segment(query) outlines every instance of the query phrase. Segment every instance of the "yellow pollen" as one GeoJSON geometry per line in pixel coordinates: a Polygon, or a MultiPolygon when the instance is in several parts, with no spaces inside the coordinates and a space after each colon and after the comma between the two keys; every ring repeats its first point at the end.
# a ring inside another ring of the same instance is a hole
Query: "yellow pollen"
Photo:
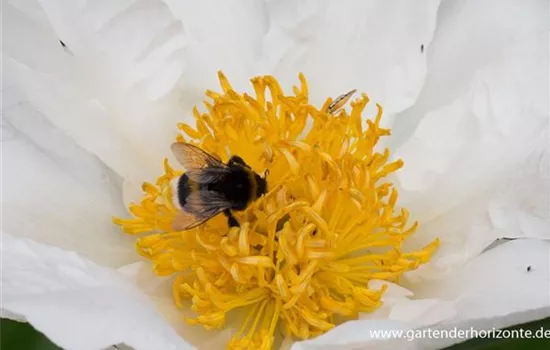
{"type": "Polygon", "coordinates": [[[402,252],[402,244],[417,228],[417,222],[408,223],[409,211],[398,207],[398,193],[387,177],[403,166],[403,160],[390,161],[390,151],[375,149],[380,137],[390,135],[390,130],[380,127],[382,106],[373,118],[366,117],[364,111],[369,100],[365,93],[351,103],[350,112],[344,106],[350,94],[334,104],[330,98],[318,109],[308,103],[308,88],[304,76],[300,74],[300,87],[294,86],[292,95],[286,95],[272,76],[252,78],[255,96],[237,93],[220,71],[221,92],[207,91],[206,113],[194,108],[195,126],[180,123],[177,141],[193,143],[226,163],[231,154],[240,155],[259,175],[268,170],[268,193],[249,205],[248,209],[234,214],[242,226],[230,229],[224,216],[220,215],[191,230],[178,232],[170,228],[177,210],[173,203],[172,184],[183,172],[164,161],[164,172],[155,183],[144,183],[142,203],[130,204],[131,219],[114,218],[113,222],[130,234],[141,234],[136,243],[137,252],[152,262],[154,272],[160,276],[174,276],[172,293],[177,307],[184,308],[183,299],[189,299],[196,317],[185,320],[192,325],[201,325],[209,330],[223,327],[230,312],[243,308],[245,316],[240,328],[227,346],[233,349],[271,349],[282,335],[304,340],[320,335],[343,321],[356,318],[360,312],[372,312],[380,306],[385,287],[379,290],[368,289],[368,281],[375,279],[397,282],[402,274],[428,262],[439,243],[438,239],[418,251],[402,252]]]}

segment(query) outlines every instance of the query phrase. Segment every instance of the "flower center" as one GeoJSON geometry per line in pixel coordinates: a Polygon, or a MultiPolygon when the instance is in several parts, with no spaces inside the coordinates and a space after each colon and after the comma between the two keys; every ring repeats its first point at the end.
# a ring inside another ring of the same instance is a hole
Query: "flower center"
{"type": "Polygon", "coordinates": [[[243,307],[247,313],[241,327],[229,344],[230,348],[271,349],[277,328],[285,335],[305,339],[321,334],[347,319],[357,318],[360,312],[370,312],[381,306],[381,297],[385,289],[373,290],[368,288],[368,282],[374,279],[397,282],[401,275],[428,261],[440,242],[436,240],[419,251],[402,252],[402,242],[416,230],[417,223],[408,224],[408,211],[397,207],[398,192],[385,178],[403,166],[402,160],[389,161],[389,149],[378,152],[375,148],[379,138],[390,134],[390,130],[379,127],[383,107],[378,105],[378,114],[369,120],[362,114],[369,100],[365,94],[351,103],[351,113],[341,108],[349,96],[335,103],[329,98],[320,110],[308,103],[308,89],[304,76],[300,75],[301,87],[294,87],[294,95],[285,95],[276,80],[270,76],[252,78],[255,97],[234,91],[224,75],[219,73],[223,93],[207,91],[206,114],[194,109],[196,127],[181,123],[177,127],[183,132],[176,140],[192,143],[226,162],[232,154],[240,155],[258,174],[268,170],[268,192],[243,211],[234,213],[241,226],[229,228],[223,215],[217,216],[196,228],[180,232],[171,230],[171,223],[178,209],[173,204],[172,182],[184,172],[173,169],[165,159],[165,173],[153,184],[143,183],[144,196],[140,204],[130,204],[131,219],[113,218],[129,234],[151,233],[137,240],[137,251],[152,262],[155,273],[162,276],[174,275],[173,294],[176,306],[183,307],[182,299],[190,299],[196,318],[186,320],[191,324],[200,324],[209,329],[222,327],[229,312],[243,307]]]}

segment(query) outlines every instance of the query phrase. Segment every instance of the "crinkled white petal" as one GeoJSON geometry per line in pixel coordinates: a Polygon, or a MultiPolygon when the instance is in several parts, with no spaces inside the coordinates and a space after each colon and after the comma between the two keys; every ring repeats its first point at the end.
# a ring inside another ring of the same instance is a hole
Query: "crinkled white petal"
{"type": "MultiPolygon", "coordinates": [[[[180,20],[188,40],[188,45],[185,55],[187,68],[184,73],[180,86],[185,93],[183,98],[196,103],[204,100],[204,90],[209,89],[217,89],[219,82],[216,72],[221,69],[229,79],[234,88],[241,91],[252,91],[249,79],[258,74],[256,67],[262,53],[262,43],[270,24],[268,18],[267,7],[264,0],[241,0],[237,2],[230,2],[211,0],[198,1],[188,0],[166,0],[175,18],[180,20]]],[[[297,72],[293,72],[293,78],[297,80],[297,72]]]]}
{"type": "Polygon", "coordinates": [[[415,293],[414,300],[406,298],[403,292],[391,293],[384,298],[394,299],[381,308],[388,308],[389,313],[386,319],[380,319],[374,315],[364,315],[362,320],[344,323],[316,339],[296,343],[292,349],[347,349],[351,348],[372,349],[388,348],[427,349],[440,349],[465,339],[452,338],[430,339],[426,337],[422,338],[409,339],[404,336],[383,341],[377,339],[377,334],[371,331],[424,329],[451,330],[456,327],[463,330],[468,330],[472,327],[477,330],[488,330],[502,328],[521,323],[550,316],[550,242],[546,241],[525,239],[513,241],[486,252],[468,263],[463,269],[448,276],[445,280],[426,283],[411,284],[407,287],[415,293]]]}
{"type": "Polygon", "coordinates": [[[413,299],[414,293],[408,289],[390,282],[377,280],[372,280],[368,282],[369,289],[379,289],[384,285],[388,286],[382,297],[382,306],[370,313],[362,313],[359,318],[362,320],[390,320],[393,322],[401,322],[405,323],[410,327],[422,327],[431,325],[446,320],[454,318],[457,314],[454,303],[449,301],[443,300],[437,298],[413,299]]]}
{"type": "MultiPolygon", "coordinates": [[[[457,300],[458,320],[506,316],[524,311],[550,307],[550,242],[546,240],[524,239],[518,239],[503,244],[478,256],[459,270],[438,281],[426,281],[416,280],[413,272],[408,275],[411,282],[409,288],[415,293],[415,297],[424,298],[430,298],[434,297],[457,300]]],[[[508,320],[508,325],[527,321],[521,318],[520,320],[508,320]]]]}
{"type": "MultiPolygon", "coordinates": [[[[154,274],[149,263],[140,262],[125,266],[119,269],[119,271],[143,291],[155,305],[165,318],[185,341],[200,349],[224,349],[236,331],[229,323],[225,329],[213,331],[206,330],[201,326],[191,326],[184,322],[184,317],[196,318],[197,314],[190,309],[190,304],[186,303],[184,309],[178,309],[174,304],[172,290],[173,277],[161,277],[154,274]]],[[[240,327],[240,322],[236,327],[240,327]]]]}
{"type": "Polygon", "coordinates": [[[406,109],[414,103],[422,87],[426,72],[426,55],[422,47],[427,47],[431,41],[436,21],[436,14],[439,1],[412,2],[408,1],[299,1],[289,0],[285,1],[273,1],[269,3],[270,27],[264,42],[262,59],[259,68],[275,75],[285,87],[295,84],[296,72],[303,71],[310,82],[311,101],[316,104],[322,104],[329,95],[335,97],[355,88],[368,93],[372,100],[383,105],[388,114],[406,109]]]}
{"type": "Polygon", "coordinates": [[[162,165],[162,157],[169,152],[167,141],[175,137],[175,123],[185,118],[191,107],[180,105],[179,94],[174,88],[184,68],[185,39],[181,26],[173,17],[166,5],[161,0],[110,2],[84,1],[42,1],[38,6],[30,0],[25,2],[36,6],[21,6],[16,2],[4,5],[6,41],[3,48],[3,53],[6,75],[3,80],[20,89],[28,101],[37,107],[51,123],[72,137],[83,147],[97,156],[126,180],[137,182],[153,178],[162,165]]]}
{"type": "Polygon", "coordinates": [[[4,185],[2,191],[2,228],[19,236],[31,238],[39,242],[74,251],[104,266],[121,266],[138,258],[133,247],[133,238],[123,234],[111,222],[111,215],[125,215],[125,209],[121,200],[120,178],[96,158],[77,145],[72,139],[56,128],[39,112],[31,105],[6,93],[9,89],[4,91],[2,130],[2,180],[4,185]]]}
{"type": "Polygon", "coordinates": [[[161,349],[192,349],[189,345],[169,326],[147,297],[131,284],[126,282],[116,271],[102,267],[73,253],[37,243],[27,239],[16,238],[3,231],[2,240],[2,307],[12,313],[20,315],[59,346],[69,349],[95,350],[104,348],[115,344],[124,343],[138,350],[161,349]]]}
{"type": "Polygon", "coordinates": [[[412,217],[420,221],[420,229],[410,242],[414,246],[420,246],[439,236],[442,244],[433,261],[442,271],[462,264],[477,254],[499,237],[527,237],[550,238],[548,228],[549,221],[548,108],[548,33],[545,29],[547,3],[528,1],[524,3],[489,1],[482,6],[470,3],[445,2],[441,7],[434,43],[429,47],[428,79],[418,103],[411,109],[397,116],[394,132],[401,135],[390,140],[399,142],[404,136],[403,131],[414,133],[397,149],[396,156],[405,160],[405,166],[397,175],[403,207],[410,209],[412,217]],[[497,10],[488,17],[488,2],[497,10]],[[448,50],[455,52],[456,58],[450,58],[448,50]],[[467,17],[469,26],[462,25],[467,17]]]}
{"type": "MultiPolygon", "coordinates": [[[[472,83],[478,79],[480,69],[489,67],[503,56],[503,50],[529,39],[538,34],[543,34],[548,31],[548,2],[544,0],[526,0],[519,3],[514,0],[486,0],[482,2],[456,1],[443,1],[438,10],[436,27],[431,44],[426,47],[428,71],[424,86],[416,104],[399,115],[392,131],[392,140],[403,143],[415,130],[415,128],[428,111],[435,110],[451,103],[459,97],[471,90],[472,83]]],[[[541,73],[541,78],[547,77],[541,73]]]]}

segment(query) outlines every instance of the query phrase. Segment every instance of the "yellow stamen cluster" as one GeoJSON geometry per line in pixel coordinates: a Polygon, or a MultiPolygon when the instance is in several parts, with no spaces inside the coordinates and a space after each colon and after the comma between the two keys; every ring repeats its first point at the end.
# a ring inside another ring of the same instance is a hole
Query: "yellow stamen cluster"
{"type": "Polygon", "coordinates": [[[137,240],[137,251],[153,262],[156,275],[175,275],[173,294],[176,305],[183,308],[182,299],[189,299],[197,317],[186,321],[212,329],[223,327],[228,312],[238,309],[247,311],[241,326],[228,346],[235,349],[271,349],[277,328],[285,335],[305,339],[322,334],[344,320],[357,318],[359,312],[370,312],[380,307],[383,290],[368,289],[368,281],[375,279],[396,282],[401,275],[428,261],[438,244],[437,240],[419,251],[405,252],[401,251],[402,242],[414,232],[418,224],[408,224],[408,211],[396,208],[398,193],[386,177],[402,167],[402,160],[389,161],[389,150],[376,151],[375,147],[380,137],[391,134],[389,130],[380,127],[382,107],[372,119],[364,118],[363,112],[369,100],[365,94],[352,103],[350,114],[343,109],[332,114],[327,112],[331,98],[319,110],[308,103],[308,88],[304,77],[300,75],[301,87],[294,87],[294,95],[285,95],[276,80],[270,76],[252,78],[255,97],[234,91],[225,77],[219,73],[223,93],[207,91],[206,114],[194,109],[196,127],[180,123],[180,142],[190,142],[225,161],[233,154],[240,155],[258,174],[268,169],[268,193],[236,216],[242,227],[228,228],[226,219],[221,215],[196,228],[175,233],[170,225],[175,213],[171,183],[183,172],[174,170],[165,160],[165,173],[153,184],[143,184],[144,197],[141,203],[129,205],[133,219],[114,218],[114,222],[131,234],[150,232],[137,240]]]}

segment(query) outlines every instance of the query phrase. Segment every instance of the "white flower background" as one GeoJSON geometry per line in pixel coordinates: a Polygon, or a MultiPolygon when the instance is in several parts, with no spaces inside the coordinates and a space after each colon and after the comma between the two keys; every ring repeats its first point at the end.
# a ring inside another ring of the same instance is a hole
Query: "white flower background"
{"type": "Polygon", "coordinates": [[[201,104],[205,88],[218,89],[216,71],[222,68],[236,89],[251,90],[248,79],[258,74],[272,74],[289,90],[301,71],[307,75],[314,104],[357,87],[386,108],[385,123],[394,129],[387,145],[406,162],[397,176],[401,203],[421,224],[409,247],[421,246],[438,236],[442,245],[430,264],[406,276],[401,287],[391,284],[379,311],[340,326],[316,339],[291,345],[296,349],[379,348],[441,348],[459,339],[431,339],[376,341],[370,338],[368,329],[503,327],[550,316],[550,260],[548,123],[549,119],[548,0],[415,1],[241,0],[236,1],[122,0],[3,0],[2,145],[2,316],[26,320],[60,346],[69,349],[98,349],[122,342],[137,349],[221,348],[230,336],[230,331],[211,333],[183,323],[183,313],[172,305],[169,279],[156,278],[135,252],[133,240],[111,224],[111,215],[125,216],[125,204],[139,194],[139,184],[160,174],[179,120],[190,120],[192,106],[201,104]],[[491,243],[501,237],[519,238],[494,247],[491,243]]]}

